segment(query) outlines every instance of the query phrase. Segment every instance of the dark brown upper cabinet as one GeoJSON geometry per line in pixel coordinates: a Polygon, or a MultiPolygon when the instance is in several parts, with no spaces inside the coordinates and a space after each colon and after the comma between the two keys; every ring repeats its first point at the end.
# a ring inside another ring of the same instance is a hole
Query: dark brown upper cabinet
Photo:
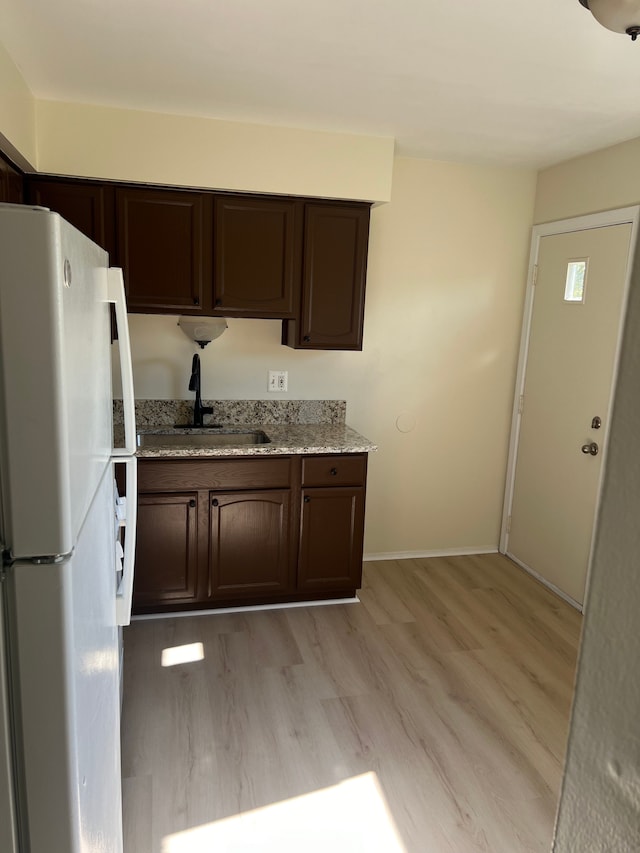
{"type": "Polygon", "coordinates": [[[211,307],[205,282],[211,274],[204,248],[204,236],[210,225],[210,198],[203,193],[167,189],[115,186],[118,262],[123,268],[129,310],[153,313],[210,313],[211,307]]]}
{"type": "MultiPolygon", "coordinates": [[[[321,350],[362,350],[362,344],[370,204],[363,202],[346,202],[216,192],[37,175],[26,178],[27,201],[54,209],[109,252],[112,264],[123,267],[128,308],[131,312],[283,319],[282,342],[294,348],[321,350]]],[[[0,160],[0,196],[18,192],[23,176],[12,177],[0,160]]]]}
{"type": "Polygon", "coordinates": [[[302,301],[299,321],[288,323],[283,336],[284,342],[295,348],[350,350],[362,350],[362,345],[369,219],[369,205],[350,206],[335,204],[321,204],[307,203],[305,210],[302,290],[302,301]]]}
{"type": "Polygon", "coordinates": [[[23,202],[23,175],[0,155],[0,202],[19,204],[23,202]]]}
{"type": "Polygon", "coordinates": [[[227,316],[277,318],[294,318],[296,310],[300,276],[302,217],[302,203],[283,199],[230,195],[216,197],[214,204],[214,296],[213,301],[214,311],[227,316]]]}
{"type": "Polygon", "coordinates": [[[28,177],[27,182],[27,198],[30,203],[48,208],[56,212],[108,252],[113,262],[115,246],[114,211],[114,192],[111,186],[98,183],[28,177]]]}

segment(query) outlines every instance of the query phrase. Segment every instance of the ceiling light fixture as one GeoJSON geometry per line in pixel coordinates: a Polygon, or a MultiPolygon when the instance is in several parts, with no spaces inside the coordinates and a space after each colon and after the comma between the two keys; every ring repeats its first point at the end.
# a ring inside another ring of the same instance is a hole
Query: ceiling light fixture
{"type": "Polygon", "coordinates": [[[600,24],[611,31],[629,35],[634,42],[640,34],[640,0],[578,0],[582,5],[589,10],[600,24]]]}

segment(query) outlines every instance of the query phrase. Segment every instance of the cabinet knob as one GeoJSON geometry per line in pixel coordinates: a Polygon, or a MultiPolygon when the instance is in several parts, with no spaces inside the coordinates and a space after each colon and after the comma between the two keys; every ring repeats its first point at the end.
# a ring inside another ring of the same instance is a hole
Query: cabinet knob
{"type": "Polygon", "coordinates": [[[336,469],[335,467],[330,469],[330,473],[332,476],[336,476],[338,474],[337,467],[336,469]]]}
{"type": "Polygon", "coordinates": [[[215,300],[215,304],[216,306],[220,306],[222,303],[222,299],[220,298],[216,298],[215,300]]]}
{"type": "Polygon", "coordinates": [[[304,503],[309,503],[311,499],[309,496],[304,496],[304,503]]]}
{"type": "Polygon", "coordinates": [[[311,342],[311,336],[309,335],[305,335],[303,338],[303,342],[311,342]]]}
{"type": "Polygon", "coordinates": [[[220,504],[219,503],[218,499],[213,499],[212,502],[212,506],[216,507],[220,504]]]}
{"type": "Polygon", "coordinates": [[[193,300],[194,305],[199,305],[199,299],[198,297],[194,297],[193,300]]]}
{"type": "Polygon", "coordinates": [[[191,508],[195,508],[196,506],[196,500],[194,499],[190,499],[189,501],[189,505],[191,508]]]}

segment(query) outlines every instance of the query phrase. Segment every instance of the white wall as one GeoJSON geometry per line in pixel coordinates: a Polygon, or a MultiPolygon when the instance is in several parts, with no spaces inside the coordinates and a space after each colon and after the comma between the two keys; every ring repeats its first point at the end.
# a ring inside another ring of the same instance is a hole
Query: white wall
{"type": "MultiPolygon", "coordinates": [[[[496,549],[498,540],[510,418],[535,185],[534,172],[409,159],[395,159],[392,201],[372,211],[363,353],[300,352],[281,346],[279,321],[229,320],[229,329],[202,353],[204,398],[266,398],[267,369],[289,370],[289,398],[346,399],[348,423],[381,446],[370,458],[366,540],[367,553],[419,552],[453,549],[496,549]],[[402,427],[416,423],[411,432],[398,431],[397,419],[402,427]]],[[[190,397],[187,387],[192,346],[176,325],[175,317],[131,316],[135,380],[138,397],[190,397]]]]}
{"type": "Polygon", "coordinates": [[[37,106],[39,171],[54,173],[233,190],[384,201],[390,198],[394,143],[392,138],[322,132],[68,103],[39,100],[37,106]]]}
{"type": "Polygon", "coordinates": [[[541,171],[538,178],[534,219],[535,223],[547,222],[580,215],[637,204],[640,200],[640,137],[572,159],[541,171]]]}
{"type": "Polygon", "coordinates": [[[0,132],[33,166],[37,166],[36,157],[36,134],[35,101],[23,78],[2,44],[0,42],[0,132]]]}

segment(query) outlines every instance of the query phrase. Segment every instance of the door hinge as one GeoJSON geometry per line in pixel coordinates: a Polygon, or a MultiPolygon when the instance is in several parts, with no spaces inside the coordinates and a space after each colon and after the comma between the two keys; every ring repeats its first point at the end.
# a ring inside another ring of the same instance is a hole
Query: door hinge
{"type": "Polygon", "coordinates": [[[524,403],[524,395],[520,395],[518,403],[518,414],[522,414],[523,413],[524,403]]]}
{"type": "Polygon", "coordinates": [[[512,522],[512,517],[510,514],[507,519],[506,529],[506,533],[510,535],[512,522]]]}
{"type": "Polygon", "coordinates": [[[532,285],[535,287],[537,283],[538,271],[538,266],[536,263],[533,267],[532,285]]]}

